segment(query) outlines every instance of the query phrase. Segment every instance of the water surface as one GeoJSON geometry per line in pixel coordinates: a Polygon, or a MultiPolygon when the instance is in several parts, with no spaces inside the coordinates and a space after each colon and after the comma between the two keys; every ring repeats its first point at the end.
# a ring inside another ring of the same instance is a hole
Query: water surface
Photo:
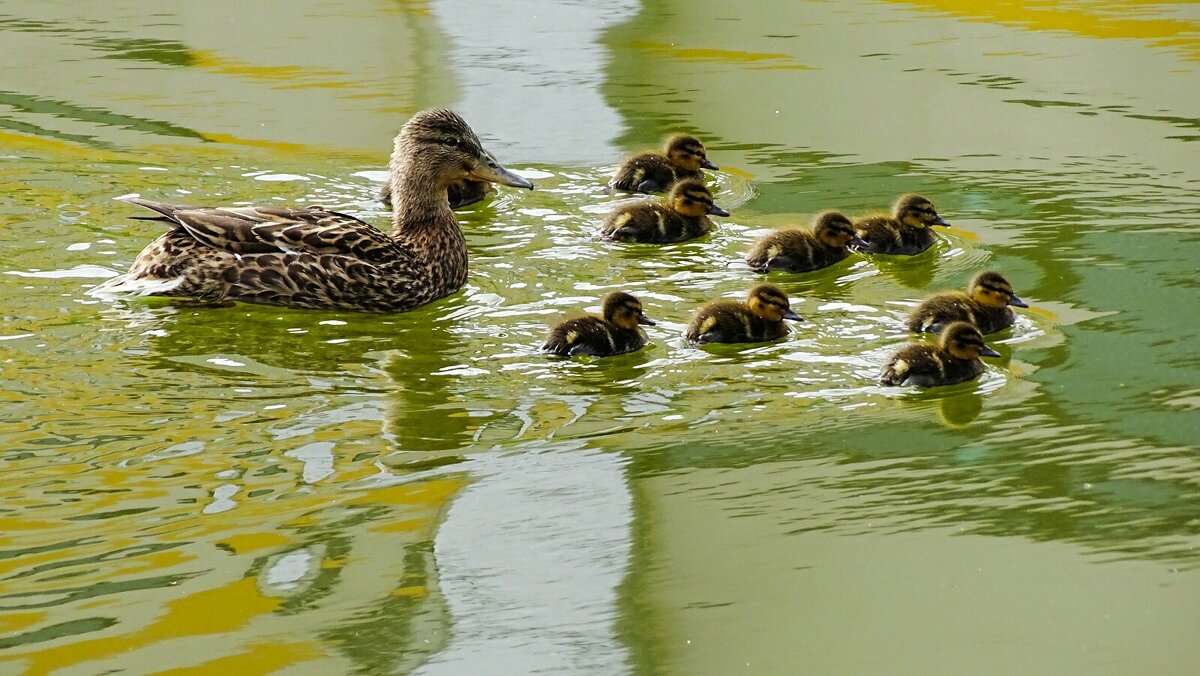
{"type": "Polygon", "coordinates": [[[145,12],[16,1],[0,13],[0,49],[10,57],[0,94],[0,299],[0,497],[0,652],[6,672],[469,673],[1194,673],[1200,665],[1197,643],[1200,441],[1196,308],[1200,20],[1191,3],[800,3],[789,9],[646,1],[597,6],[437,2],[213,4],[145,12]],[[470,247],[471,277],[463,292],[409,314],[378,316],[246,306],[207,308],[162,300],[100,301],[84,292],[127,265],[159,230],[115,197],[132,193],[177,202],[326,204],[385,226],[387,215],[374,199],[391,137],[412,112],[437,104],[458,108],[499,158],[539,184],[458,212],[470,247]],[[936,249],[913,259],[855,257],[815,275],[771,275],[807,320],[777,344],[691,348],[681,338],[692,308],[708,298],[740,295],[760,279],[739,262],[758,234],[835,207],[856,214],[882,209],[908,190],[930,196],[953,226],[936,249]],[[1001,269],[1033,307],[991,343],[1003,354],[979,381],[917,394],[875,386],[877,368],[906,337],[899,320],[930,291],[958,288],[983,268],[1001,269]],[[603,243],[594,234],[616,197],[602,187],[619,158],[676,130],[700,135],[719,165],[717,202],[734,213],[704,240],[659,247],[603,243]],[[618,288],[638,294],[657,323],[646,351],[603,360],[548,360],[536,352],[548,324],[618,288]]]}

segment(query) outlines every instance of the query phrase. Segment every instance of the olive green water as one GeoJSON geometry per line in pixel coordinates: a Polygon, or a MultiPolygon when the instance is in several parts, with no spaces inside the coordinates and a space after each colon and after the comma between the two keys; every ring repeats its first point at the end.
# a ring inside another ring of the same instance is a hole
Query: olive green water
{"type": "Polygon", "coordinates": [[[1200,221],[1200,15],[1195,4],[1085,1],[1054,3],[846,2],[767,9],[705,1],[550,6],[543,3],[291,2],[163,5],[157,13],[20,0],[0,10],[0,316],[0,673],[600,673],[710,674],[877,673],[1193,674],[1200,670],[1200,405],[1197,292],[1200,221]],[[201,308],[159,300],[95,300],[85,290],[125,267],[159,230],[115,197],[131,193],[180,203],[325,203],[385,226],[388,216],[373,200],[391,137],[411,112],[438,104],[459,109],[501,161],[539,184],[458,212],[470,246],[471,276],[464,291],[417,312],[383,317],[259,307],[201,308]],[[876,211],[907,190],[929,195],[953,226],[938,249],[910,260],[853,258],[816,275],[772,276],[808,320],[778,344],[693,349],[680,338],[692,308],[707,298],[741,294],[759,279],[738,262],[760,230],[808,220],[818,210],[876,211]],[[898,323],[910,303],[989,267],[1005,272],[1032,308],[990,343],[1002,353],[979,382],[916,394],[874,386],[878,366],[905,337],[898,323]],[[720,166],[718,202],[732,212],[707,239],[663,247],[611,245],[593,235],[613,201],[602,187],[616,160],[679,129],[699,134],[720,166]],[[648,350],[598,361],[550,361],[535,351],[551,320],[596,305],[614,287],[636,292],[656,320],[648,350]]]}

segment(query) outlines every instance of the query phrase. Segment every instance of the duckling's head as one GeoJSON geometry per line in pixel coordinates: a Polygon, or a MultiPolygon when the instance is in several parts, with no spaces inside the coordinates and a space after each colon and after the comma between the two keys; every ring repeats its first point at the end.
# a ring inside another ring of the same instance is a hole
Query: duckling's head
{"type": "Polygon", "coordinates": [[[981,356],[1000,357],[1000,354],[985,344],[983,336],[977,327],[967,322],[954,322],[947,326],[942,333],[940,344],[941,348],[955,358],[963,360],[973,360],[981,356]]]}
{"type": "Polygon", "coordinates": [[[705,149],[702,143],[692,135],[678,134],[668,138],[664,148],[664,153],[674,165],[692,173],[698,172],[702,168],[715,170],[719,168],[707,158],[705,149]]]}
{"type": "Polygon", "coordinates": [[[673,211],[692,218],[699,218],[709,214],[726,217],[730,216],[728,212],[720,207],[715,205],[713,195],[703,182],[697,179],[688,179],[675,184],[668,197],[668,203],[673,211]]]}
{"type": "Polygon", "coordinates": [[[899,198],[893,209],[893,215],[899,221],[914,228],[923,228],[933,225],[949,226],[950,224],[939,216],[932,202],[928,199],[919,195],[907,194],[899,198]]]}
{"type": "Polygon", "coordinates": [[[984,307],[995,308],[1001,308],[1010,305],[1018,307],[1029,307],[1026,303],[1014,294],[1013,288],[1007,279],[999,273],[992,271],[986,271],[980,273],[973,278],[969,285],[968,292],[972,299],[984,307]]]}
{"type": "Polygon", "coordinates": [[[747,302],[752,312],[769,321],[776,322],[786,319],[801,321],[801,317],[790,308],[790,302],[788,296],[779,288],[770,284],[761,284],[751,289],[748,295],[747,302]]]}
{"type": "Polygon", "coordinates": [[[533,185],[526,179],[505,169],[492,155],[485,150],[476,134],[462,117],[447,109],[432,109],[417,113],[404,125],[395,141],[394,153],[405,158],[404,165],[408,171],[429,172],[439,187],[445,187],[460,179],[471,178],[493,182],[515,187],[532,189],[533,185]]]}
{"type": "Polygon", "coordinates": [[[605,297],[602,306],[602,313],[605,320],[610,323],[627,330],[635,329],[640,324],[654,326],[655,322],[645,316],[640,301],[632,295],[624,292],[612,292],[605,297]]]}
{"type": "Polygon", "coordinates": [[[850,220],[845,214],[837,211],[826,211],[817,216],[813,224],[814,233],[818,240],[827,247],[838,248],[845,248],[851,244],[862,247],[866,247],[867,243],[857,236],[850,220]]]}

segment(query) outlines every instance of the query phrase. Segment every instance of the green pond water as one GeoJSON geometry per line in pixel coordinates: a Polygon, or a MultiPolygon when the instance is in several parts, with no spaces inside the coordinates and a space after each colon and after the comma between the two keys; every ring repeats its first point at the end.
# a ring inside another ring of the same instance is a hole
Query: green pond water
{"type": "Polygon", "coordinates": [[[1072,2],[544,3],[511,1],[182,3],[147,8],[13,0],[0,10],[0,477],[0,673],[839,674],[1192,674],[1200,672],[1200,316],[1200,14],[1195,3],[1077,0],[1072,2]],[[88,288],[123,270],[161,229],[119,195],[201,204],[325,204],[386,227],[389,214],[374,200],[393,135],[413,111],[444,104],[464,114],[499,160],[538,183],[459,211],[472,263],[464,290],[418,311],[389,316],[87,297],[88,288]],[[910,259],[856,256],[817,274],[771,276],[805,318],[784,341],[693,349],[681,337],[693,308],[709,298],[741,295],[760,279],[740,261],[758,235],[835,207],[854,215],[882,209],[910,190],[930,197],[953,226],[934,250],[910,259]],[[907,337],[899,323],[913,302],[989,268],[1004,272],[1031,308],[989,343],[1003,354],[979,381],[920,393],[876,386],[878,367],[907,337]],[[615,245],[595,236],[616,201],[603,187],[617,161],[680,130],[707,142],[719,204],[732,212],[707,238],[673,246],[615,245]],[[604,360],[551,360],[536,352],[550,322],[589,309],[613,288],[635,292],[656,321],[647,350],[604,360]]]}

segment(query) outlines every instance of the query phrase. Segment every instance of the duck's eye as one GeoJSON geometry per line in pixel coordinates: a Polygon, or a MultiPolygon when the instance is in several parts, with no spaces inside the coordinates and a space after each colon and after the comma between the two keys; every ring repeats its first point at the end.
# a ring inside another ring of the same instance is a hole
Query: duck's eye
{"type": "Polygon", "coordinates": [[[452,147],[458,145],[459,141],[457,138],[450,136],[444,138],[442,142],[444,145],[452,147]]]}

